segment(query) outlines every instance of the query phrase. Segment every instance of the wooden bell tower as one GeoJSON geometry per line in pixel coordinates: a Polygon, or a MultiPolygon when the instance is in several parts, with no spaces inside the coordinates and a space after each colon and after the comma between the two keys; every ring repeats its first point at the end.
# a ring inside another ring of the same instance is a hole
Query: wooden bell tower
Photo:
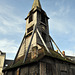
{"type": "Polygon", "coordinates": [[[53,46],[51,40],[50,42],[49,31],[48,19],[49,19],[46,13],[42,8],[39,0],[34,0],[34,3],[33,3],[31,11],[30,11],[25,19],[26,21],[26,25],[25,34],[21,44],[18,52],[16,58],[18,58],[26,54],[27,51],[27,49],[29,54],[32,50],[32,48],[37,46],[38,50],[41,49],[42,45],[43,47],[44,45],[49,52],[48,48],[51,49],[53,49],[53,46]]]}
{"type": "MultiPolygon", "coordinates": [[[[27,48],[30,41],[31,35],[33,31],[34,26],[36,26],[36,29],[37,27],[44,41],[50,49],[51,48],[53,47],[51,45],[50,47],[49,38],[49,32],[48,19],[49,19],[46,14],[44,10],[42,8],[39,0],[34,0],[34,2],[31,10],[25,20],[26,20],[26,34],[27,38],[26,39],[26,48],[27,48]]],[[[35,46],[39,45],[39,49],[41,44],[42,45],[43,45],[36,31],[35,31],[32,42],[31,46],[35,46]]]]}

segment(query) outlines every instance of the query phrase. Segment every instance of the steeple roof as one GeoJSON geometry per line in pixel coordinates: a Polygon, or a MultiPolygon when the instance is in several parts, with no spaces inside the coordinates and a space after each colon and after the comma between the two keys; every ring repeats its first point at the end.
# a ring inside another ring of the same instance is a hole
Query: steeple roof
{"type": "Polygon", "coordinates": [[[41,5],[39,0],[34,0],[34,2],[32,6],[32,9],[36,7],[42,8],[41,7],[41,5]]]}

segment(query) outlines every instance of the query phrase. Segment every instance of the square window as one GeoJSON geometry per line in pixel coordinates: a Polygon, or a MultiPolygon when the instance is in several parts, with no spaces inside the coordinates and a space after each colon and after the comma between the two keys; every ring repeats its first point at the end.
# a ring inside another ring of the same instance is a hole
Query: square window
{"type": "Polygon", "coordinates": [[[33,30],[33,26],[31,26],[31,27],[27,29],[27,33],[31,32],[33,30]]]}

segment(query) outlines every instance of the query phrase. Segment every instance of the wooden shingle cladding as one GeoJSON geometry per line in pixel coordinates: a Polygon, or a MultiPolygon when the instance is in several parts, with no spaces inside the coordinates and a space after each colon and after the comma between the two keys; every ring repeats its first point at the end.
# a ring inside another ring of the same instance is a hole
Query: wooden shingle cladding
{"type": "Polygon", "coordinates": [[[46,73],[49,73],[46,75],[53,75],[52,65],[49,63],[47,63],[46,66],[46,73]]]}
{"type": "MultiPolygon", "coordinates": [[[[75,65],[75,63],[72,63],[71,61],[67,60],[65,58],[61,57],[61,55],[52,50],[50,50],[52,55],[49,54],[44,48],[41,49],[38,51],[38,57],[34,58],[34,59],[31,59],[31,54],[29,53],[25,63],[23,63],[23,60],[24,60],[24,56],[23,56],[16,60],[14,64],[8,67],[5,69],[3,71],[5,72],[5,71],[9,71],[9,70],[17,69],[22,67],[25,67],[30,65],[33,65],[40,62],[41,61],[41,62],[49,63],[51,65],[51,62],[48,62],[48,61],[52,61],[52,63],[58,61],[59,62],[60,61],[61,63],[74,64],[75,65]],[[44,60],[42,60],[43,58],[44,60]],[[49,59],[47,60],[47,59],[49,59]],[[47,61],[47,62],[46,61],[47,61]]],[[[49,67],[47,67],[48,65],[46,65],[47,68],[49,67]]],[[[48,70],[46,72],[48,72],[48,70]]],[[[61,65],[60,65],[61,66],[61,65]]],[[[68,66],[69,66],[69,65],[68,66]]],[[[53,67],[53,66],[52,66],[53,67]]]]}
{"type": "Polygon", "coordinates": [[[17,74],[17,72],[20,67],[20,70],[19,75],[61,75],[59,74],[63,75],[61,74],[66,73],[66,75],[74,75],[75,74],[74,70],[75,72],[74,66],[75,68],[75,64],[69,63],[68,62],[56,59],[54,59],[48,56],[45,56],[38,61],[27,64],[22,65],[17,67],[15,67],[12,69],[7,70],[7,75],[13,75],[12,73],[15,68],[14,75],[18,75],[17,74]],[[73,67],[72,68],[72,66],[73,66],[73,67]],[[71,72],[70,73],[70,71],[71,71],[71,72]]]}

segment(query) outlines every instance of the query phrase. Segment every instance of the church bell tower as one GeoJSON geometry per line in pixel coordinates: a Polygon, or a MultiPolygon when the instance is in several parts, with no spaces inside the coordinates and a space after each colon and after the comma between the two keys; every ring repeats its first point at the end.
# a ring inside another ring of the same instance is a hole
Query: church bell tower
{"type": "Polygon", "coordinates": [[[26,24],[25,35],[23,39],[20,47],[17,55],[17,58],[20,57],[25,54],[25,51],[26,53],[30,43],[31,42],[30,49],[29,50],[29,54],[31,52],[33,47],[37,47],[38,49],[38,50],[43,46],[44,46],[36,30],[37,29],[38,29],[41,36],[44,42],[49,49],[53,49],[53,46],[51,42],[48,41],[50,41],[49,36],[49,30],[48,19],[49,19],[46,13],[42,8],[39,0],[34,0],[34,3],[33,3],[31,11],[30,11],[25,19],[26,20],[26,24]],[[33,32],[34,31],[34,33],[32,41],[32,43],[31,40],[33,32]],[[34,29],[35,27],[36,27],[35,32],[34,29]]]}
{"type": "MultiPolygon", "coordinates": [[[[34,0],[34,4],[33,2],[32,8],[27,17],[25,18],[26,22],[26,37],[27,35],[26,42],[26,46],[27,48],[30,41],[31,35],[30,35],[33,31],[34,26],[36,26],[36,29],[37,27],[44,41],[50,49],[49,36],[49,32],[48,19],[49,19],[45,12],[42,8],[39,0],[34,0]]],[[[31,46],[34,46],[39,45],[40,46],[43,45],[39,37],[36,32],[36,30],[34,34],[34,35],[31,46]]],[[[41,47],[39,47],[39,48],[40,48],[41,47]]]]}

